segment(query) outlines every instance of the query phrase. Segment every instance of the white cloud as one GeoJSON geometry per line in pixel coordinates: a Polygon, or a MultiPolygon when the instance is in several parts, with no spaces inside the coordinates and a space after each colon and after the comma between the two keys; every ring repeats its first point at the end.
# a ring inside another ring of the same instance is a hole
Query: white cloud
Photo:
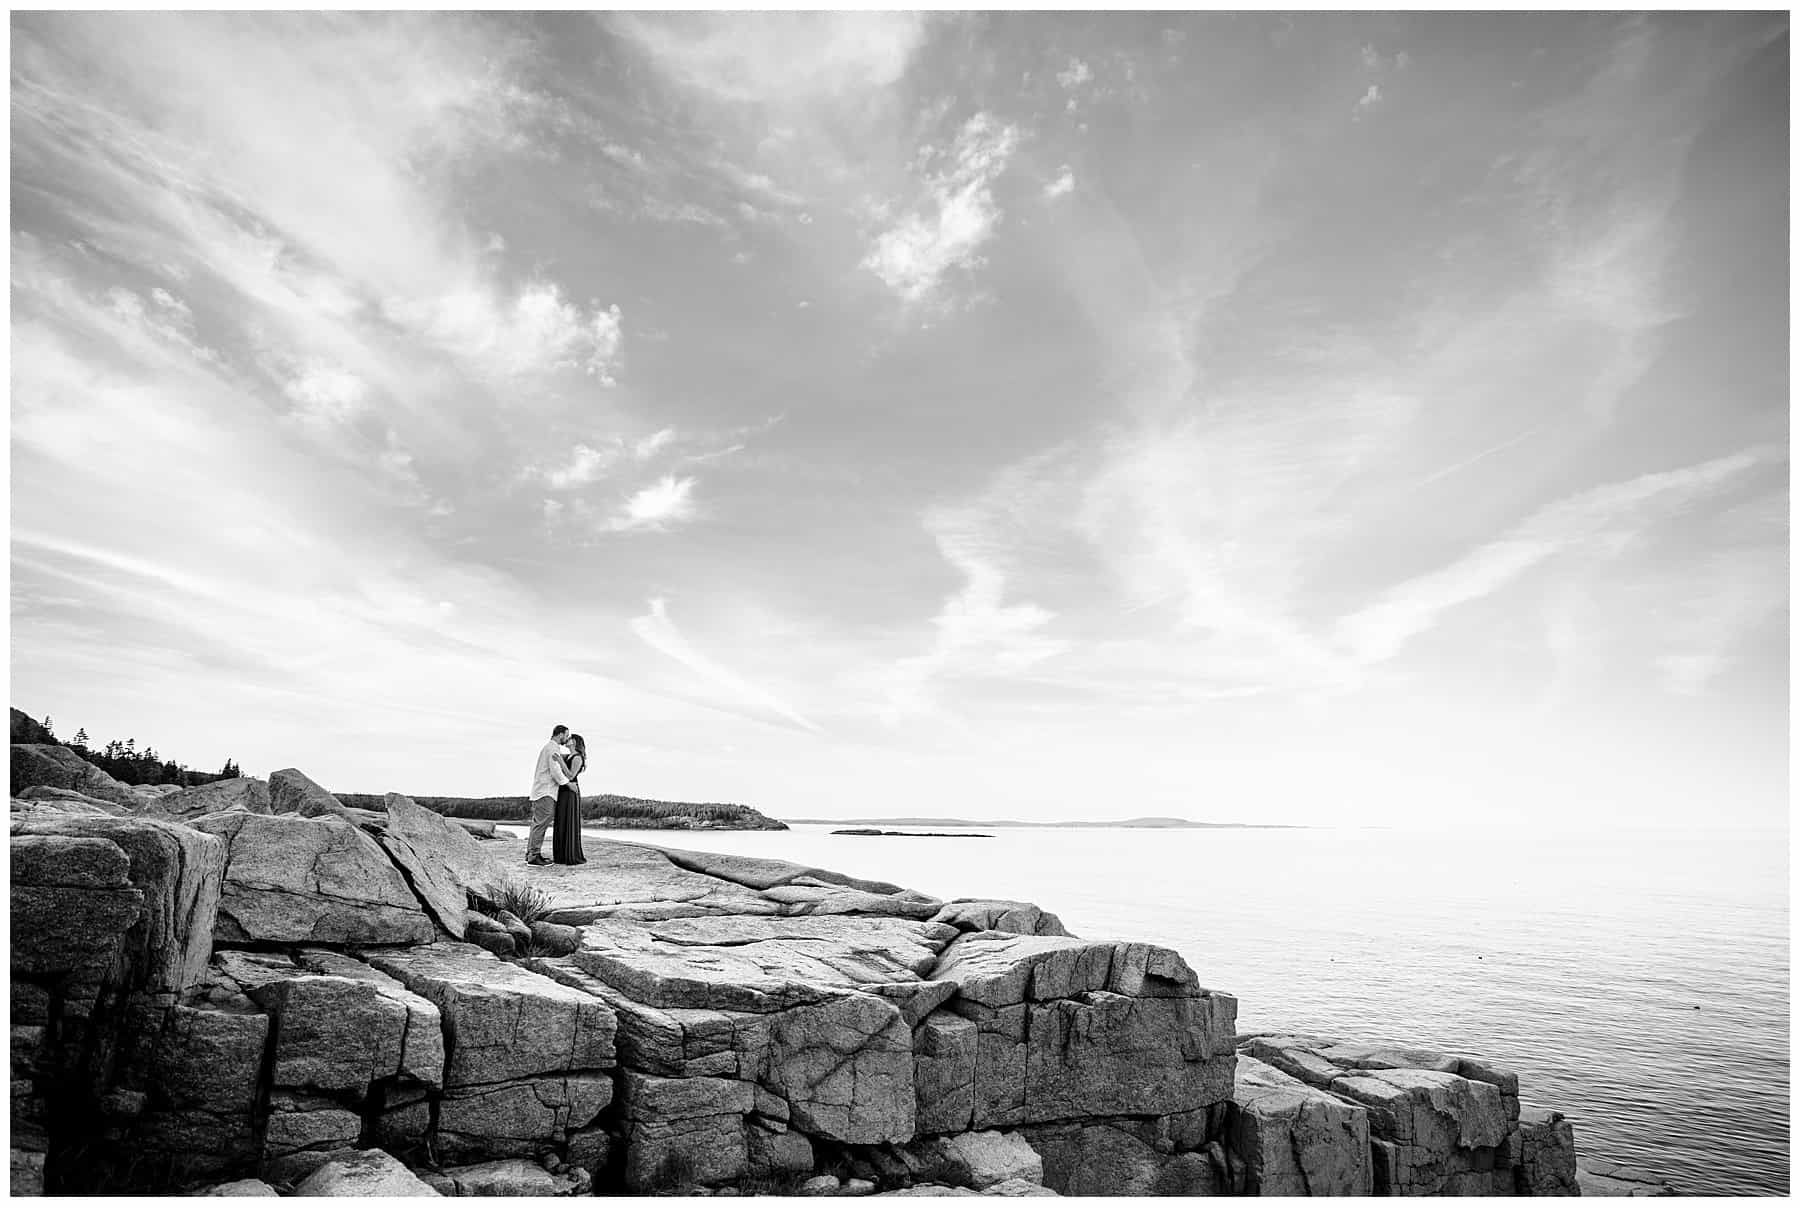
{"type": "Polygon", "coordinates": [[[1363,95],[1356,104],[1355,109],[1358,116],[1362,113],[1380,104],[1383,100],[1383,95],[1380,86],[1376,84],[1370,84],[1363,95]]]}
{"type": "Polygon", "coordinates": [[[953,269],[972,269],[980,265],[979,248],[988,240],[1003,215],[991,192],[991,185],[1004,170],[1020,139],[1018,129],[981,112],[965,124],[947,155],[947,162],[927,179],[925,202],[904,216],[897,225],[879,235],[862,264],[909,302],[918,302],[934,292],[945,275],[953,269]]]}
{"type": "Polygon", "coordinates": [[[1061,170],[1061,175],[1044,187],[1043,194],[1047,200],[1053,200],[1072,192],[1075,186],[1075,180],[1069,167],[1065,164],[1061,170]]]}
{"type": "Polygon", "coordinates": [[[545,468],[539,471],[542,478],[553,489],[568,489],[588,484],[601,478],[618,462],[620,454],[616,449],[597,449],[585,444],[576,444],[571,448],[568,463],[545,468]]]}
{"type": "Polygon", "coordinates": [[[640,460],[647,460],[655,456],[658,452],[667,447],[677,438],[674,429],[665,428],[639,440],[633,447],[633,455],[640,460]]]}
{"type": "Polygon", "coordinates": [[[662,530],[673,524],[689,521],[695,517],[697,510],[692,497],[695,479],[669,475],[632,495],[619,512],[606,521],[604,526],[608,531],[662,530]]]}
{"type": "Polygon", "coordinates": [[[497,375],[517,375],[575,369],[583,370],[610,385],[622,338],[622,316],[618,306],[585,308],[566,299],[555,282],[536,280],[527,283],[511,300],[504,300],[483,286],[472,286],[429,300],[388,299],[382,310],[390,320],[412,329],[444,350],[497,375]]]}
{"type": "Polygon", "coordinates": [[[1599,487],[1545,506],[1506,533],[1439,570],[1391,587],[1378,601],[1339,621],[1335,634],[1357,660],[1368,664],[1393,658],[1412,639],[1433,627],[1448,609],[1488,596],[1549,559],[1584,547],[1604,553],[1620,547],[1638,533],[1680,511],[1701,496],[1728,486],[1773,457],[1772,450],[1753,449],[1675,470],[1646,474],[1623,482],[1599,487]]]}
{"type": "Polygon", "coordinates": [[[313,364],[283,385],[283,392],[297,407],[296,417],[306,421],[333,425],[347,422],[361,410],[369,392],[366,383],[355,375],[328,365],[313,364]]]}
{"type": "Polygon", "coordinates": [[[755,707],[749,716],[762,721],[778,719],[808,732],[822,732],[818,726],[771,693],[747,680],[695,649],[668,616],[664,600],[655,597],[649,601],[649,612],[630,621],[631,630],[648,645],[684,666],[709,684],[755,707]]]}
{"type": "Polygon", "coordinates": [[[945,559],[964,576],[964,586],[945,600],[932,622],[936,634],[929,653],[901,660],[885,675],[889,720],[930,709],[929,686],[936,680],[1016,676],[1070,649],[1070,643],[1044,632],[1056,617],[1051,611],[1029,602],[1007,603],[1007,579],[996,558],[996,526],[1008,524],[1004,513],[1031,491],[1032,462],[1003,477],[984,500],[969,508],[939,508],[927,513],[923,521],[945,559]]]}
{"type": "Polygon", "coordinates": [[[860,12],[616,13],[606,22],[645,50],[666,74],[719,102],[795,105],[888,88],[901,78],[926,35],[932,17],[922,12],[860,12]]]}
{"type": "Polygon", "coordinates": [[[1088,64],[1079,58],[1071,58],[1068,67],[1056,74],[1057,80],[1065,90],[1072,90],[1093,78],[1093,74],[1088,64]]]}

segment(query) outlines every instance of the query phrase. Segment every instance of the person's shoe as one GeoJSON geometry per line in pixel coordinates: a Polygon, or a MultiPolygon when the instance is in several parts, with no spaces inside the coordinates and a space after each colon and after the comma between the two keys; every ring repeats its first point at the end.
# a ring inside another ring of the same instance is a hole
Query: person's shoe
{"type": "Polygon", "coordinates": [[[551,861],[538,854],[533,856],[528,856],[526,860],[527,865],[532,866],[539,866],[548,865],[551,861]]]}

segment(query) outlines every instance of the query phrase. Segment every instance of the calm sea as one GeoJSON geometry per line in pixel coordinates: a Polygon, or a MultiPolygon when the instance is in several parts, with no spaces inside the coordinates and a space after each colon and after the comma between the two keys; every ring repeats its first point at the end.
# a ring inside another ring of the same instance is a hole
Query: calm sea
{"type": "Polygon", "coordinates": [[[1181,951],[1205,985],[1240,997],[1240,1031],[1291,1029],[1353,1039],[1382,1038],[1484,1055],[1519,1073],[1523,1099],[1561,1110],[1575,1122],[1578,1150],[1662,1177],[1685,1193],[1775,1195],[1789,1190],[1789,949],[1787,831],[1567,834],[1497,832],[1460,835],[1357,830],[994,830],[992,839],[835,837],[830,826],[805,825],[786,832],[607,833],[624,840],[788,859],[915,888],[943,897],[986,896],[1030,900],[1056,912],[1078,936],[1153,941],[1181,951]]]}

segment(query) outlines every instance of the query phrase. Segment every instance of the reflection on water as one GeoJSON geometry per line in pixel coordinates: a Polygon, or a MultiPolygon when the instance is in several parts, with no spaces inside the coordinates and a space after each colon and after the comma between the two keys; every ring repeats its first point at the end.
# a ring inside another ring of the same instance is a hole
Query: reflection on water
{"type": "Polygon", "coordinates": [[[1786,1194],[1789,1184],[1787,833],[1413,834],[1384,831],[1255,831],[997,830],[986,840],[833,836],[828,826],[803,826],[787,832],[589,832],[590,836],[787,859],[905,885],[943,897],[990,896],[1030,900],[1055,911],[1077,935],[1156,941],[1181,951],[1206,985],[1238,994],[1243,1031],[1289,1029],[1355,1038],[1388,1038],[1489,1056],[1520,1073],[1522,1098],[1562,1110],[1576,1123],[1578,1149],[1665,1178],[1686,1193],[1786,1194]]]}

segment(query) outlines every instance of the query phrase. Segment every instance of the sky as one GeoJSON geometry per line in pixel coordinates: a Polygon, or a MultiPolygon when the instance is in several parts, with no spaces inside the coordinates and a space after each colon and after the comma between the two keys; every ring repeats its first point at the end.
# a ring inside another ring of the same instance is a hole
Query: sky
{"type": "Polygon", "coordinates": [[[69,736],[130,737],[201,769],[235,758],[252,776],[295,765],[334,791],[521,795],[551,724],[570,723],[591,745],[586,791],[745,803],[784,817],[904,814],[1413,826],[1786,826],[1788,718],[1788,47],[1786,14],[49,14],[12,15],[10,700],[69,736]]]}

